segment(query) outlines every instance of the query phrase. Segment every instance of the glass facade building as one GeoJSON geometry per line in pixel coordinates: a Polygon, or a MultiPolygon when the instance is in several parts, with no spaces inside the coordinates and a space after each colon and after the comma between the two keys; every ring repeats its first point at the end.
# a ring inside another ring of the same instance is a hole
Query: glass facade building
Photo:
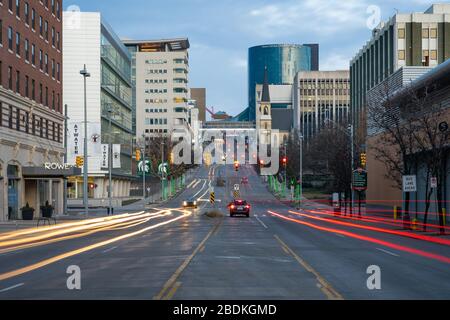
{"type": "Polygon", "coordinates": [[[269,84],[293,84],[294,78],[298,71],[309,71],[318,68],[318,45],[314,44],[310,45],[282,44],[271,44],[269,45],[262,45],[249,48],[248,59],[248,100],[249,106],[248,119],[253,122],[256,118],[256,104],[255,89],[257,84],[263,83],[264,73],[265,66],[268,71],[268,80],[269,84]]]}

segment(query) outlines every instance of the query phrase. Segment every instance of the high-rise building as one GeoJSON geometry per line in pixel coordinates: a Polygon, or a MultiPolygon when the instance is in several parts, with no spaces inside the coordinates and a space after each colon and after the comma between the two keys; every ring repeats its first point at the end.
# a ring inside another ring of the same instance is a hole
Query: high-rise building
{"type": "Polygon", "coordinates": [[[196,107],[198,108],[199,112],[199,113],[198,117],[199,121],[205,122],[206,120],[206,88],[190,88],[190,99],[195,100],[196,102],[196,107]]]}
{"type": "Polygon", "coordinates": [[[264,79],[264,71],[266,67],[268,71],[268,83],[276,85],[292,85],[296,74],[300,71],[314,70],[318,70],[318,60],[319,52],[318,45],[312,44],[305,45],[289,44],[271,44],[267,45],[262,45],[249,48],[248,65],[248,118],[251,122],[256,120],[256,110],[255,89],[257,84],[262,84],[264,79]]]}
{"type": "Polygon", "coordinates": [[[295,78],[293,92],[293,108],[294,120],[293,127],[302,133],[305,141],[307,141],[320,131],[329,122],[346,125],[349,120],[349,94],[350,88],[349,71],[344,70],[340,71],[303,71],[298,73],[295,78]]]}
{"type": "Polygon", "coordinates": [[[360,143],[364,143],[366,132],[366,108],[365,108],[367,92],[403,66],[435,66],[450,58],[450,4],[434,4],[423,13],[398,13],[375,28],[372,37],[350,62],[351,104],[352,121],[360,143]]]}
{"type": "MultiPolygon", "coordinates": [[[[88,142],[89,205],[101,205],[103,200],[108,197],[108,170],[107,145],[110,141],[114,146],[113,154],[112,185],[113,205],[120,205],[122,200],[130,196],[130,184],[133,179],[132,172],[132,150],[134,135],[132,124],[132,109],[131,55],[110,26],[103,19],[100,13],[94,12],[64,12],[63,39],[63,47],[65,51],[63,58],[64,65],[63,80],[64,103],[68,105],[68,162],[75,163],[77,156],[83,156],[84,122],[84,91],[83,76],[79,74],[85,64],[90,76],[87,80],[86,92],[87,102],[88,142]]],[[[83,180],[81,175],[70,179],[68,198],[70,204],[77,204],[81,202],[83,197],[83,180]]]]}
{"type": "Polygon", "coordinates": [[[189,42],[187,38],[179,39],[147,40],[122,40],[133,56],[132,74],[135,84],[136,130],[136,137],[164,135],[169,135],[175,131],[184,131],[189,128],[188,96],[189,48],[189,42]]]}
{"type": "Polygon", "coordinates": [[[77,171],[64,167],[64,110],[62,102],[62,30],[62,1],[1,1],[0,6],[0,181],[0,221],[22,218],[20,208],[27,204],[35,209],[34,216],[41,216],[40,207],[47,203],[54,207],[54,214],[63,214],[63,178],[77,171]]]}

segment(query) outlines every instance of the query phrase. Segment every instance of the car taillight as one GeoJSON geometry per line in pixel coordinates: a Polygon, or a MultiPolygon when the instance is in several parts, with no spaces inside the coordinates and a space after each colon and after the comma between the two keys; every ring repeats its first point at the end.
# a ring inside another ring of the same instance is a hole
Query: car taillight
{"type": "Polygon", "coordinates": [[[250,205],[246,205],[245,208],[248,209],[250,208],[250,205]]]}
{"type": "Polygon", "coordinates": [[[233,209],[236,207],[233,205],[231,205],[230,208],[233,209]]]}

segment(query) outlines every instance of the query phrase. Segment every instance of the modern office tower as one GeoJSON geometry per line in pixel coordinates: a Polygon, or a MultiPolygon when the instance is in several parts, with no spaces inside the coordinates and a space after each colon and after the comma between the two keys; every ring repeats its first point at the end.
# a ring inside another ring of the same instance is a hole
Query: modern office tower
{"type": "Polygon", "coordinates": [[[122,40],[125,45],[134,57],[132,67],[135,84],[136,128],[136,137],[148,136],[169,135],[176,131],[184,131],[189,129],[188,116],[188,87],[189,57],[188,53],[189,43],[187,38],[179,39],[149,40],[122,40]]]}
{"type": "Polygon", "coordinates": [[[256,110],[255,89],[257,84],[262,84],[264,79],[264,71],[266,67],[268,71],[268,83],[275,85],[284,85],[293,84],[295,75],[300,71],[318,70],[318,45],[276,44],[271,44],[267,45],[262,45],[249,48],[248,65],[248,103],[249,105],[248,120],[252,121],[256,121],[256,110]]]}
{"type": "Polygon", "coordinates": [[[63,178],[76,171],[64,169],[64,147],[63,140],[64,110],[62,100],[62,45],[61,41],[62,25],[62,1],[1,1],[0,6],[0,176],[0,221],[22,218],[20,208],[27,204],[35,209],[34,217],[41,216],[40,206],[47,202],[55,208],[55,214],[63,214],[63,178]]]}
{"type": "MultiPolygon", "coordinates": [[[[64,12],[63,39],[63,47],[65,51],[63,58],[64,67],[63,76],[64,104],[68,105],[68,163],[75,163],[77,156],[83,156],[84,122],[84,91],[83,76],[79,74],[85,64],[90,76],[86,80],[87,113],[88,131],[88,145],[89,205],[105,205],[105,200],[108,196],[108,171],[107,150],[104,146],[110,142],[114,145],[113,156],[112,183],[113,205],[120,205],[122,200],[130,196],[130,185],[133,178],[131,170],[132,166],[132,148],[134,136],[132,124],[132,108],[131,55],[111,28],[103,19],[100,13],[94,12],[64,12]]],[[[83,197],[83,180],[81,175],[70,179],[69,190],[69,204],[80,204],[83,197]]]]}
{"type": "Polygon", "coordinates": [[[367,92],[372,88],[391,75],[400,68],[404,66],[435,66],[450,58],[450,4],[434,4],[423,13],[398,13],[375,28],[372,37],[350,62],[351,104],[352,121],[359,139],[359,143],[364,143],[366,132],[366,108],[365,108],[367,92]]]}
{"type": "Polygon", "coordinates": [[[343,70],[341,71],[304,71],[297,73],[294,83],[293,94],[293,127],[302,133],[305,141],[307,141],[320,131],[327,123],[334,123],[346,127],[349,120],[349,93],[350,89],[349,71],[343,70]]]}
{"type": "Polygon", "coordinates": [[[195,100],[196,102],[196,106],[199,110],[199,121],[205,122],[206,120],[206,88],[190,88],[190,99],[195,100]]]}

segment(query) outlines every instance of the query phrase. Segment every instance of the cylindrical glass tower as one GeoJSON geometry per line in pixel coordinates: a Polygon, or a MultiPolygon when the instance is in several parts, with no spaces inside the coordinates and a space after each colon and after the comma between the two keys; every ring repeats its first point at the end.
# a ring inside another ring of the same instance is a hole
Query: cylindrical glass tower
{"type": "Polygon", "coordinates": [[[248,67],[248,91],[249,113],[249,120],[253,122],[256,118],[256,109],[255,92],[256,84],[262,84],[264,77],[264,68],[267,67],[268,71],[268,80],[269,84],[293,84],[294,78],[297,72],[302,71],[310,71],[312,67],[312,51],[311,47],[306,45],[284,44],[270,44],[268,45],[262,45],[249,48],[248,67]]]}

